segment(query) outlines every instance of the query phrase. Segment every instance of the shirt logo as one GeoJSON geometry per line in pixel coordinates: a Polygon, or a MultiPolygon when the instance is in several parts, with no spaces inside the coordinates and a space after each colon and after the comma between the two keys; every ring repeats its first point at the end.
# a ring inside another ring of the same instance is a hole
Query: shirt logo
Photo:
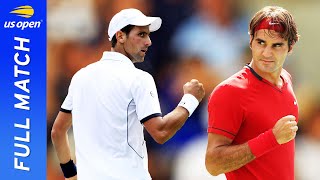
{"type": "Polygon", "coordinates": [[[269,25],[271,26],[278,25],[280,23],[276,23],[269,21],[269,25]]]}
{"type": "Polygon", "coordinates": [[[31,6],[27,5],[23,5],[25,6],[20,6],[15,8],[9,13],[13,14],[17,14],[16,15],[21,17],[28,18],[32,17],[34,13],[34,9],[31,6]]]}
{"type": "Polygon", "coordinates": [[[153,91],[152,91],[150,91],[151,98],[152,96],[154,99],[155,95],[153,91]]]}

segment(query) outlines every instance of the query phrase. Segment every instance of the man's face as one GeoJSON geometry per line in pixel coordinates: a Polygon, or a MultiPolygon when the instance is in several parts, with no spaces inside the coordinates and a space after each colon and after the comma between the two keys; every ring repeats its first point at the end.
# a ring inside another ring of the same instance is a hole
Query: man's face
{"type": "Polygon", "coordinates": [[[149,26],[135,26],[126,37],[125,39],[126,39],[123,45],[124,49],[127,54],[125,55],[131,59],[133,63],[138,62],[143,62],[147,51],[149,46],[151,46],[152,43],[149,34],[150,36],[149,26]]]}
{"type": "Polygon", "coordinates": [[[260,75],[266,74],[273,75],[279,75],[282,69],[282,67],[287,56],[289,50],[288,41],[282,38],[279,33],[273,30],[269,30],[265,29],[261,29],[255,32],[254,39],[251,39],[251,43],[252,57],[253,58],[252,65],[255,71],[260,75]]]}

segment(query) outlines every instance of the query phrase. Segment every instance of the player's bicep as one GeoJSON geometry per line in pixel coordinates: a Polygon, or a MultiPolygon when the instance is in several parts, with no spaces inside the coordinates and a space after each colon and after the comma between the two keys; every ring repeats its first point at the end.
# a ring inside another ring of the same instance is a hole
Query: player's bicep
{"type": "Polygon", "coordinates": [[[53,130],[64,132],[67,132],[68,130],[72,125],[72,115],[71,113],[67,113],[60,111],[57,116],[53,125],[53,130]]]}
{"type": "Polygon", "coordinates": [[[232,143],[232,139],[222,135],[214,133],[208,133],[208,140],[205,158],[206,160],[206,165],[207,169],[214,169],[217,162],[221,157],[221,152],[223,151],[221,148],[221,147],[230,145],[232,143]]]}
{"type": "Polygon", "coordinates": [[[163,120],[161,116],[157,116],[159,117],[154,117],[150,119],[149,120],[144,122],[143,124],[145,128],[148,132],[153,138],[154,139],[156,139],[159,135],[160,131],[161,132],[160,128],[163,126],[163,122],[162,122],[163,120]]]}

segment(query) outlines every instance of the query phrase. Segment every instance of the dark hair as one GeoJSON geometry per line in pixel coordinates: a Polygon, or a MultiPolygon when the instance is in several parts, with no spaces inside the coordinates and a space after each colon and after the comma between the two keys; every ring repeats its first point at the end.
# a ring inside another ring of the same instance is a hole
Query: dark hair
{"type": "MultiPolygon", "coordinates": [[[[126,26],[119,31],[121,31],[125,33],[126,33],[127,36],[134,27],[134,25],[128,25],[126,26]]],[[[112,45],[110,46],[115,47],[116,43],[117,43],[116,34],[112,37],[111,44],[112,45]]]]}
{"type": "Polygon", "coordinates": [[[296,24],[290,12],[289,12],[285,9],[281,7],[275,6],[266,6],[259,11],[253,16],[249,25],[249,34],[253,36],[254,38],[255,29],[261,22],[262,20],[266,18],[270,18],[272,20],[271,21],[280,23],[284,30],[283,32],[280,32],[281,37],[288,41],[288,45],[290,46],[296,43],[299,39],[299,35],[298,33],[296,24]]]}

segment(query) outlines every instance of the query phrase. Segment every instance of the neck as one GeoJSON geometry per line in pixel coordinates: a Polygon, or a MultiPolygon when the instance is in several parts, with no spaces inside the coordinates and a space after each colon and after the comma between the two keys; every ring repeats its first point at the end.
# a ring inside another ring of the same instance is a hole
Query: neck
{"type": "Polygon", "coordinates": [[[134,58],[128,53],[127,52],[124,47],[125,46],[120,46],[116,45],[115,47],[111,48],[112,53],[113,52],[117,52],[122,54],[129,58],[133,63],[135,63],[134,58]]]}
{"type": "Polygon", "coordinates": [[[281,77],[280,78],[281,70],[275,72],[269,73],[271,72],[263,72],[258,69],[260,68],[258,68],[251,62],[249,65],[258,75],[272,84],[280,88],[283,86],[283,81],[281,77]]]}

